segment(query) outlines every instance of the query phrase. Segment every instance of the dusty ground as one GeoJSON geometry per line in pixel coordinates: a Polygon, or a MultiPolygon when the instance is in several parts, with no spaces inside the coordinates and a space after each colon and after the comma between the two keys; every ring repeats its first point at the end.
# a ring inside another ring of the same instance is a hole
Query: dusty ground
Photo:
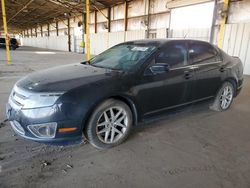
{"type": "Polygon", "coordinates": [[[231,109],[222,113],[213,112],[208,109],[206,104],[191,106],[176,114],[167,116],[158,120],[136,128],[126,143],[110,150],[100,151],[87,144],[80,144],[72,146],[62,147],[48,146],[25,140],[15,136],[8,123],[4,121],[4,114],[5,104],[12,87],[16,80],[30,72],[62,64],[79,62],[84,57],[79,54],[60,52],[53,54],[39,54],[35,52],[45,50],[24,47],[12,53],[12,65],[5,66],[5,51],[0,49],[0,123],[0,168],[0,187],[102,187],[155,187],[188,188],[201,187],[212,188],[223,187],[227,188],[250,187],[250,77],[246,77],[243,90],[239,97],[235,100],[231,109]]]}

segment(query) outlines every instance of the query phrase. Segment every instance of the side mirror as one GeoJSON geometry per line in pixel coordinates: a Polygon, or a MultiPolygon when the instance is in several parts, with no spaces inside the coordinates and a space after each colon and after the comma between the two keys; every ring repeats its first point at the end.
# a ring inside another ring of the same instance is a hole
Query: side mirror
{"type": "Polygon", "coordinates": [[[146,71],[149,72],[151,72],[151,74],[155,75],[167,73],[170,69],[170,68],[169,64],[165,63],[158,63],[156,64],[155,64],[151,66],[147,69],[150,69],[146,71]]]}
{"type": "Polygon", "coordinates": [[[89,61],[85,61],[83,62],[80,63],[84,65],[89,65],[89,61]]]}

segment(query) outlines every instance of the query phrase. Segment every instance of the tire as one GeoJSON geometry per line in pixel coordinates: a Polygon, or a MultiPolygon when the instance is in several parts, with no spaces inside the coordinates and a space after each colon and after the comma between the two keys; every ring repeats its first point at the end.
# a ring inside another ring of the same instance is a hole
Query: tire
{"type": "Polygon", "coordinates": [[[235,86],[230,82],[228,81],[224,83],[223,84],[219,90],[215,98],[213,104],[209,108],[215,111],[224,111],[230,108],[231,105],[233,101],[235,94],[235,86]]]}
{"type": "Polygon", "coordinates": [[[15,50],[17,49],[13,46],[10,46],[10,50],[15,50]]]}
{"type": "Polygon", "coordinates": [[[120,144],[126,140],[131,130],[132,126],[133,118],[132,113],[128,105],[118,100],[108,99],[97,107],[92,114],[88,123],[85,130],[86,137],[90,143],[95,147],[99,149],[104,149],[111,148],[120,144]]]}

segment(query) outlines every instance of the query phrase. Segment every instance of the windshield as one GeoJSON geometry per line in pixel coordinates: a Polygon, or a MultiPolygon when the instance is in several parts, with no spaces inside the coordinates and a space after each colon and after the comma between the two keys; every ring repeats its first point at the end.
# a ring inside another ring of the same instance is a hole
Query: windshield
{"type": "Polygon", "coordinates": [[[130,71],[135,70],[137,66],[141,64],[145,59],[149,57],[150,53],[151,55],[155,48],[154,46],[143,46],[135,45],[123,44],[111,48],[90,60],[90,64],[93,66],[111,69],[130,71]]]}

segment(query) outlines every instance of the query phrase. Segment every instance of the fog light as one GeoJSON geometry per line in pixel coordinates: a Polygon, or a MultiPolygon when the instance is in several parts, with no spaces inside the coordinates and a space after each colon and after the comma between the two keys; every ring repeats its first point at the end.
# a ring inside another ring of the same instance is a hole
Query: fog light
{"type": "Polygon", "coordinates": [[[33,125],[29,125],[28,128],[32,134],[39,138],[54,138],[56,133],[57,127],[57,123],[53,122],[54,123],[39,124],[33,125]]]}

